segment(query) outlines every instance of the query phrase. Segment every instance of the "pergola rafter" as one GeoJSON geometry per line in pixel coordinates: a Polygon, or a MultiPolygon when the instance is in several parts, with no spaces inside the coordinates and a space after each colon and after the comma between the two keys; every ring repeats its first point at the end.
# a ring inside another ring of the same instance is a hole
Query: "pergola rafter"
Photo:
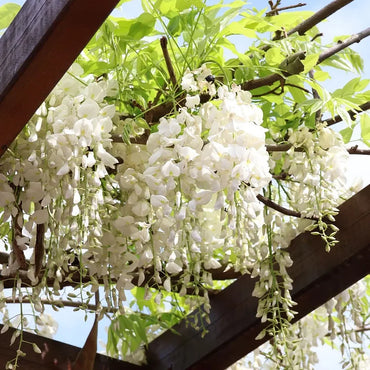
{"type": "Polygon", "coordinates": [[[0,156],[2,155],[76,58],[84,47],[120,0],[59,0],[55,1],[43,0],[27,0],[0,40],[0,156]]]}
{"type": "MultiPolygon", "coordinates": [[[[0,40],[0,66],[2,72],[0,76],[0,155],[2,155],[83,48],[118,2],[118,0],[60,0],[56,1],[42,0],[28,0],[0,40]]],[[[150,344],[148,350],[148,367],[137,366],[102,356],[97,357],[95,369],[104,369],[223,369],[254,349],[263,342],[254,339],[263,327],[255,315],[258,300],[250,296],[255,284],[253,280],[247,275],[240,278],[225,290],[211,299],[211,322],[207,325],[208,333],[205,337],[182,322],[175,329],[183,335],[178,336],[168,331],[150,344]]],[[[369,273],[370,241],[370,187],[367,187],[342,205],[336,223],[340,230],[338,234],[339,243],[330,253],[326,253],[320,239],[308,233],[301,234],[293,241],[288,249],[294,262],[289,272],[294,280],[292,296],[297,303],[298,314],[294,320],[298,320],[369,273]]],[[[79,348],[30,334],[25,333],[27,340],[39,344],[41,349],[50,348],[43,355],[31,354],[21,361],[27,369],[52,369],[52,362],[59,370],[67,367],[66,358],[74,359],[79,348]],[[56,351],[69,356],[55,362],[56,351]]],[[[12,328],[1,341],[7,349],[12,328]]],[[[5,348],[1,347],[0,366],[4,363],[5,348]]],[[[349,0],[337,0],[343,7],[349,0]]]]}
{"type": "MultiPolygon", "coordinates": [[[[27,351],[27,357],[20,359],[20,369],[33,370],[71,370],[70,366],[75,360],[81,348],[48,338],[26,332],[23,332],[24,340],[30,343],[35,343],[41,349],[41,354],[38,354],[33,351],[31,345],[23,347],[27,351]]],[[[99,354],[96,354],[94,368],[94,370],[149,370],[149,368],[132,364],[99,354]]],[[[15,357],[18,343],[18,338],[10,348],[9,346],[10,341],[15,329],[9,328],[7,332],[1,335],[0,339],[0,369],[4,369],[7,361],[15,357]]]]}

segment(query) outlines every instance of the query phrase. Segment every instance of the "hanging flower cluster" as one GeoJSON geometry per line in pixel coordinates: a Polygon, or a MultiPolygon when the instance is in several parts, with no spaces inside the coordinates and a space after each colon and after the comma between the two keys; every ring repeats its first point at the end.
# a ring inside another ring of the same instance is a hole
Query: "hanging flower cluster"
{"type": "MultiPolygon", "coordinates": [[[[201,271],[222,267],[216,258],[218,250],[235,254],[234,242],[224,244],[224,240],[243,232],[237,216],[243,213],[244,223],[254,220],[263,208],[255,197],[271,180],[268,163],[269,157],[265,147],[265,129],[261,127],[262,119],[262,111],[250,102],[250,94],[235,87],[230,91],[222,85],[217,91],[218,99],[200,106],[192,102],[193,97],[188,97],[186,105],[174,118],[161,118],[157,132],[151,134],[145,148],[138,146],[131,148],[134,164],[130,159],[118,168],[117,180],[127,200],[121,215],[113,223],[116,230],[126,242],[135,244],[141,254],[140,260],[134,266],[143,267],[154,262],[155,271],[175,275],[184,271],[186,275],[199,275],[201,271]],[[244,188],[242,197],[240,192],[244,188]]],[[[169,280],[165,286],[169,290],[169,280]]],[[[181,291],[186,292],[186,284],[181,291]]],[[[160,275],[155,275],[158,282],[160,275]]],[[[242,239],[239,234],[240,244],[242,239]]]]}
{"type": "MultiPolygon", "coordinates": [[[[66,266],[70,257],[68,253],[86,247],[87,241],[99,236],[101,227],[99,214],[105,201],[102,188],[102,179],[107,177],[107,168],[113,168],[118,161],[106,150],[112,146],[110,138],[113,125],[112,119],[115,115],[115,106],[107,104],[103,98],[115,93],[116,85],[113,81],[104,81],[85,84],[77,78],[83,71],[78,65],[74,65],[53,91],[46,102],[41,106],[27,126],[23,134],[18,137],[11,150],[1,159],[0,166],[2,172],[0,185],[4,195],[2,199],[4,210],[2,217],[3,221],[11,221],[17,233],[13,239],[13,254],[17,250],[25,251],[26,255],[30,255],[29,251],[34,250],[28,269],[28,277],[34,284],[38,282],[38,278],[35,274],[36,259],[37,238],[41,239],[39,225],[47,225],[42,234],[49,228],[52,236],[45,241],[46,252],[41,263],[49,266],[48,275],[43,278],[57,276],[57,283],[62,281],[63,276],[68,270],[66,266]],[[91,236],[90,228],[95,229],[91,236]]],[[[2,271],[2,275],[10,275],[19,268],[22,263],[18,253],[2,271]]]]}
{"type": "MultiPolygon", "coordinates": [[[[0,160],[0,204],[3,222],[8,222],[13,230],[2,242],[12,244],[12,253],[8,264],[3,264],[2,276],[14,277],[20,269],[25,274],[16,276],[46,289],[49,299],[58,294],[66,279],[89,283],[93,292],[104,283],[108,306],[121,307],[126,291],[136,286],[147,285],[184,295],[191,291],[204,296],[207,304],[207,287],[212,287],[212,270],[233,267],[235,271],[248,272],[259,279],[253,294],[260,299],[257,315],[272,324],[270,333],[283,324],[270,315],[274,307],[279,306],[291,318],[294,314],[290,295],[291,281],[286,270],[292,262],[284,249],[298,233],[309,227],[322,235],[330,248],[335,244],[335,226],[326,224],[325,217],[332,218],[345,184],[344,167],[348,155],[339,136],[324,126],[313,132],[304,127],[289,131],[287,140],[291,147],[287,152],[269,154],[266,148],[266,136],[271,135],[263,123],[263,113],[251,100],[251,94],[237,87],[215,86],[210,70],[203,66],[194,72],[186,71],[181,86],[187,93],[185,106],[169,117],[163,117],[144,145],[119,143],[112,143],[112,134],[117,135],[124,124],[111,101],[117,92],[117,84],[112,80],[87,80],[79,66],[74,65],[40,108],[11,148],[0,160]],[[270,200],[287,204],[301,215],[301,219],[287,223],[285,216],[267,208],[258,197],[262,194],[270,200]],[[282,200],[273,177],[279,167],[290,181],[286,187],[291,195],[282,200]],[[212,98],[201,105],[199,93],[206,93],[212,98]],[[53,291],[48,289],[52,278],[53,291]]],[[[43,309],[37,294],[34,303],[43,309]]]]}

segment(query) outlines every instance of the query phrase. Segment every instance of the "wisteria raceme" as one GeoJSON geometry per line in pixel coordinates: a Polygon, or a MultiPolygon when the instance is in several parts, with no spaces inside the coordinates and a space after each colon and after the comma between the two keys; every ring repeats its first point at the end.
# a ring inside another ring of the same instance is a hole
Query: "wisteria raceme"
{"type": "MultiPolygon", "coordinates": [[[[345,164],[349,156],[339,136],[323,125],[313,132],[304,127],[289,131],[286,139],[291,146],[289,152],[268,154],[265,141],[275,137],[263,123],[263,112],[252,100],[251,94],[235,85],[228,87],[206,78],[212,74],[206,66],[185,73],[181,86],[187,92],[186,105],[173,114],[161,118],[145,144],[112,143],[112,138],[125,124],[112,101],[117,91],[117,83],[109,79],[95,80],[84,78],[82,68],[76,63],[41,106],[8,152],[0,159],[0,206],[2,210],[2,220],[17,228],[19,235],[14,235],[16,248],[21,249],[29,262],[26,276],[34,284],[46,289],[48,278],[55,278],[52,295],[58,296],[65,279],[76,272],[89,277],[91,290],[96,292],[101,282],[105,286],[108,305],[120,308],[126,297],[126,291],[147,283],[145,272],[152,270],[151,285],[168,292],[175,291],[185,296],[189,288],[196,288],[207,304],[208,294],[203,288],[212,284],[211,270],[225,267],[260,277],[253,294],[260,299],[257,315],[264,321],[270,320],[273,307],[282,307],[289,318],[294,315],[290,296],[291,282],[287,272],[291,261],[285,249],[296,235],[313,224],[306,217],[324,218],[335,214],[339,199],[346,191],[345,164]],[[262,194],[279,203],[283,203],[301,214],[301,219],[292,220],[274,210],[268,210],[256,197],[262,194]],[[279,165],[291,180],[286,187],[290,195],[284,198],[277,192],[278,182],[273,177],[279,165]],[[42,271],[36,258],[36,243],[39,225],[45,225],[42,271]],[[212,99],[202,105],[199,94],[207,92],[212,99]],[[180,287],[173,282],[180,276],[182,282],[180,287]],[[272,261],[278,266],[276,271],[271,270],[272,261]],[[273,277],[278,276],[281,283],[277,284],[273,277]]],[[[21,261],[12,254],[9,264],[2,267],[2,275],[12,277],[21,266],[21,261]]],[[[320,225],[320,233],[326,235],[326,229],[320,225]]],[[[331,247],[334,239],[328,239],[331,247]]]]}

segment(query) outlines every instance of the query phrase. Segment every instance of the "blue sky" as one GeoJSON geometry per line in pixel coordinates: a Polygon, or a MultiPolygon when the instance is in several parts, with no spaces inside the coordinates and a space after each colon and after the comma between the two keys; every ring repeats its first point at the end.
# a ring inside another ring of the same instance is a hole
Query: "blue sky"
{"type": "MultiPolygon", "coordinates": [[[[370,12],[370,0],[354,0],[354,1],[333,15],[325,22],[320,25],[320,29],[323,33],[324,40],[331,41],[334,36],[351,34],[356,33],[370,26],[369,16],[370,12]]],[[[92,317],[85,322],[83,312],[73,312],[68,307],[57,312],[49,311],[59,323],[59,329],[54,338],[58,340],[79,346],[83,345],[92,324],[92,317]]],[[[334,365],[339,357],[338,353],[329,355],[324,353],[330,349],[323,347],[320,351],[320,365],[316,367],[317,370],[326,369],[341,369],[340,365],[334,365]]],[[[370,78],[370,38],[369,38],[352,47],[361,54],[365,62],[364,78],[370,78]]],[[[345,82],[356,76],[344,72],[342,73],[336,73],[334,78],[327,83],[326,87],[332,91],[343,86],[345,82]]],[[[136,17],[140,12],[140,0],[134,0],[122,6],[121,14],[127,18],[136,17]]],[[[309,10],[316,11],[331,1],[327,0],[307,0],[307,6],[300,8],[303,10],[309,10]]],[[[359,168],[362,173],[364,168],[370,168],[369,158],[365,157],[357,157],[355,168],[359,168]]],[[[258,8],[267,7],[267,0],[250,0],[248,3],[258,8]]],[[[105,338],[103,327],[107,325],[107,321],[101,325],[99,336],[100,339],[105,338]]],[[[282,2],[284,6],[296,4],[296,0],[286,0],[282,2]]],[[[0,6],[10,1],[0,0],[0,6]]],[[[370,183],[370,172],[365,181],[370,183]]],[[[25,1],[12,1],[22,5],[25,1]]]]}

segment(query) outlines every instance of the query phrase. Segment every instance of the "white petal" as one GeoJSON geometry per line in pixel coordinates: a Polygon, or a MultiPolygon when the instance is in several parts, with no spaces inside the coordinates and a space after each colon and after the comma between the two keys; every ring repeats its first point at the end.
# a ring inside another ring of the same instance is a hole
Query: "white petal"
{"type": "Polygon", "coordinates": [[[36,223],[37,224],[42,224],[47,222],[49,217],[48,218],[48,213],[47,209],[43,209],[35,211],[33,215],[32,215],[34,220],[36,223]]]}
{"type": "Polygon", "coordinates": [[[163,287],[164,287],[166,291],[170,292],[171,290],[171,281],[169,276],[165,281],[164,280],[163,287]]]}
{"type": "Polygon", "coordinates": [[[168,262],[166,265],[166,271],[171,274],[177,274],[181,272],[182,270],[182,269],[179,265],[174,262],[168,262]]]}

